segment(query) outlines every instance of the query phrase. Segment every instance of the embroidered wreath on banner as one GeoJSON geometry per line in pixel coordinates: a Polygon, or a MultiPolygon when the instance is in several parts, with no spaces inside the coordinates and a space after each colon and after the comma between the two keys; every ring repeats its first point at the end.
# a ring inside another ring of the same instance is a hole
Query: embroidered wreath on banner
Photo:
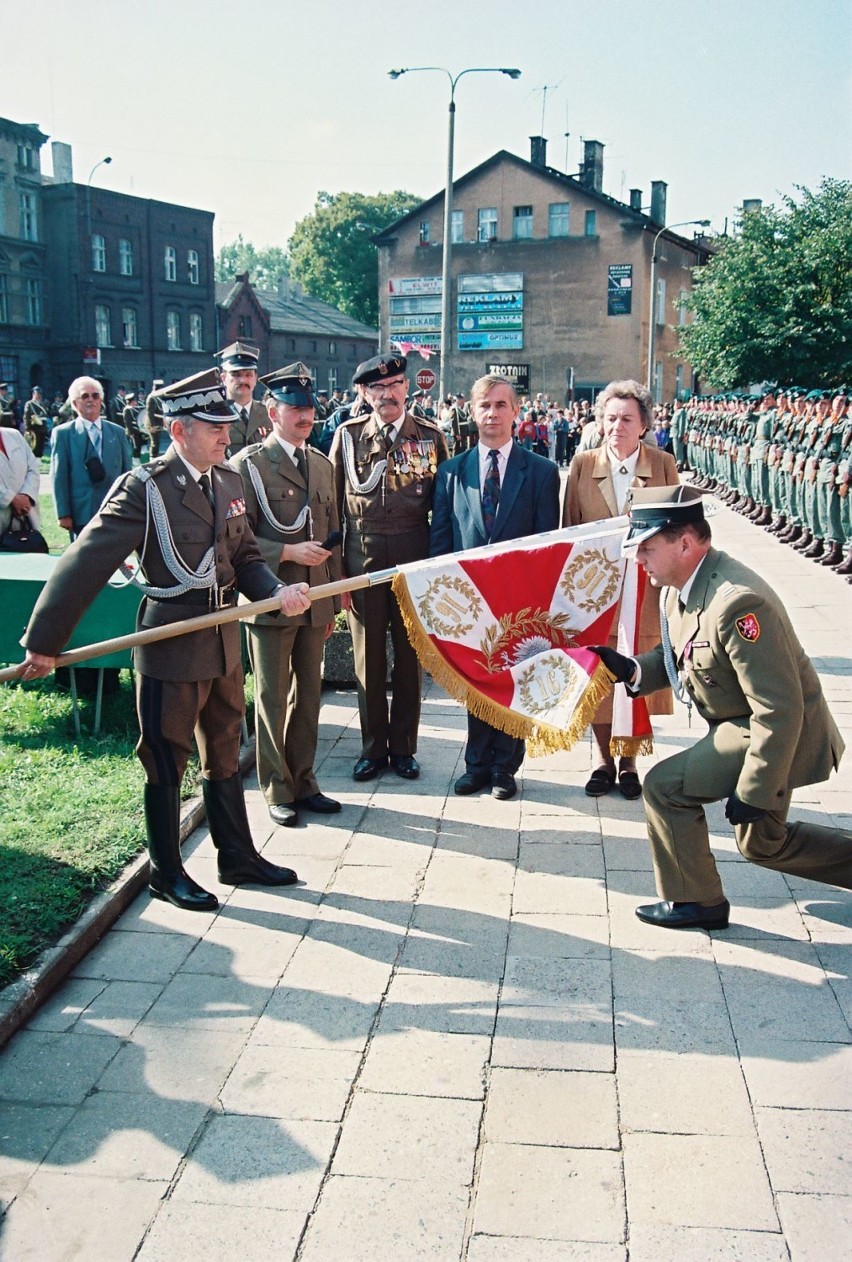
{"type": "Polygon", "coordinates": [[[621,564],[610,559],[605,552],[599,549],[590,549],[583,552],[567,566],[560,581],[560,589],[572,604],[583,612],[598,612],[606,608],[612,601],[620,585],[622,573],[621,564]],[[597,596],[593,593],[599,588],[604,583],[603,591],[597,596]]]}
{"type": "Polygon", "coordinates": [[[539,714],[551,711],[575,685],[576,668],[569,658],[554,654],[530,665],[521,675],[519,681],[519,692],[525,711],[534,714],[539,714]],[[533,697],[533,687],[544,699],[538,700],[533,697]]]}
{"type": "Polygon", "coordinates": [[[557,645],[573,646],[576,632],[570,625],[568,613],[563,612],[552,614],[546,610],[526,608],[515,614],[506,614],[486,629],[480,646],[488,673],[495,673],[508,668],[529,655],[528,648],[530,640],[538,636],[543,643],[535,649],[557,645]],[[516,640],[522,641],[516,647],[513,657],[508,651],[509,646],[516,640]]]}
{"type": "Polygon", "coordinates": [[[456,575],[451,577],[441,576],[431,581],[418,604],[420,618],[430,631],[442,638],[459,639],[471,631],[482,611],[482,600],[473,585],[460,576],[456,575]]]}

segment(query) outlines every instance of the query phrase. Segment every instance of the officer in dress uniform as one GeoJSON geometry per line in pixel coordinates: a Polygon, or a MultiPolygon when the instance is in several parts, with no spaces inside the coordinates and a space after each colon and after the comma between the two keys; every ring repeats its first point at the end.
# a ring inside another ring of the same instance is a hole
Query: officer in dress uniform
{"type": "MultiPolygon", "coordinates": [[[[269,391],[266,406],[272,432],[262,443],[243,448],[231,462],[242,478],[248,519],[257,539],[261,556],[282,582],[315,586],[339,579],[339,546],[323,546],[339,525],[331,461],[307,443],[314,420],[314,400],[310,370],[299,361],[260,378],[269,391]]],[[[328,597],[311,602],[309,611],[289,619],[259,614],[247,619],[248,647],[255,679],[255,712],[258,778],[272,819],[279,825],[295,826],[299,811],[327,814],[339,812],[341,804],[320,792],[314,768],[319,722],[323,645],[331,631],[340,600],[328,597]]]]}
{"type": "Polygon", "coordinates": [[[220,364],[220,376],[227,400],[235,406],[236,418],[231,427],[228,455],[232,456],[245,447],[262,441],[270,432],[270,420],[265,406],[254,398],[254,390],[257,384],[259,349],[244,342],[237,341],[217,353],[220,364]]]}
{"type": "MultiPolygon", "coordinates": [[[[247,520],[240,476],[222,464],[233,414],[212,369],[162,390],[161,401],[173,444],[163,458],[133,469],[116,481],[102,508],[63,555],[38,600],[23,640],[27,653],[23,678],[45,676],[91,601],[117,568],[135,551],[140,559],[136,581],[145,595],[136,621],[139,628],[163,626],[235,603],[238,592],[255,601],[280,593],[282,613],[295,617],[309,606],[304,586],[286,587],[264,563],[247,520]]],[[[179,838],[180,786],[195,735],[201,761],[203,793],[211,835],[218,852],[219,879],[226,884],[289,885],[298,879],[291,869],[273,865],[256,852],[249,830],[238,763],[244,702],[239,627],[231,623],[138,647],[134,653],[140,738],[136,749],[146,774],[144,797],[152,895],[185,909],[209,911],[219,906],[217,898],[200,887],[182,868],[179,838]]]]}
{"type": "MultiPolygon", "coordinates": [[[[342,424],[335,433],[330,455],[334,469],[339,511],[344,530],[343,573],[351,577],[422,559],[429,555],[429,517],[438,465],[449,457],[444,436],[433,422],[416,418],[404,410],[408,389],[405,357],[388,353],[361,363],[352,379],[364,392],[373,412],[342,424]]],[[[420,772],[415,756],[421,703],[421,673],[417,657],[407,638],[402,617],[389,584],[382,584],[344,596],[353,642],[363,749],[353,771],[354,780],[369,780],[389,765],[402,778],[416,779],[420,772]],[[386,635],[390,628],[394,656],[389,707],[387,695],[386,635]]]]}
{"type": "Polygon", "coordinates": [[[48,410],[44,403],[41,387],[35,386],[32,391],[32,397],[27,402],[24,408],[23,418],[25,437],[37,458],[43,454],[47,437],[49,432],[49,421],[48,410]]]}
{"type": "Polygon", "coordinates": [[[794,788],[824,782],[838,766],[845,746],[829,711],[814,666],[804,652],[778,594],[759,575],[735,559],[714,549],[699,490],[689,487],[635,490],[625,551],[636,556],[654,586],[661,588],[661,645],[632,659],[603,646],[595,649],[614,676],[636,695],[645,695],[671,682],[680,699],[695,705],[710,731],[692,747],[658,763],[647,773],[642,792],[660,902],[637,908],[638,918],[661,927],[726,929],[730,911],[711,850],[704,804],[726,797],[726,814],[743,857],[757,865],[852,889],[852,834],[839,828],[786,820],[794,788]]]}
{"type": "Polygon", "coordinates": [[[146,422],[149,444],[149,455],[152,460],[159,455],[162,442],[165,432],[165,427],[161,394],[164,383],[163,379],[155,378],[152,383],[152,391],[147,395],[145,407],[146,422]]]}

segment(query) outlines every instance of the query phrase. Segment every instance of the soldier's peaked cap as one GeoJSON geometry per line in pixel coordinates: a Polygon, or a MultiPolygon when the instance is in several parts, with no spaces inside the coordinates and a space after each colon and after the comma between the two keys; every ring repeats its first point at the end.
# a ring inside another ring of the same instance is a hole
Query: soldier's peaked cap
{"type": "Polygon", "coordinates": [[[314,407],[313,382],[309,368],[301,360],[276,370],[261,377],[260,381],[264,384],[277,402],[297,407],[314,407]]]}
{"type": "Polygon", "coordinates": [[[352,381],[356,384],[367,385],[388,378],[396,377],[405,372],[407,367],[407,361],[406,356],[388,353],[383,355],[378,355],[358,365],[352,381]]]}
{"type": "Polygon", "coordinates": [[[629,510],[629,529],[622,548],[623,555],[631,555],[640,544],[668,526],[703,521],[705,517],[701,491],[689,485],[660,487],[636,487],[632,493],[632,500],[629,510]]]}
{"type": "Polygon", "coordinates": [[[195,419],[214,424],[230,423],[238,416],[237,411],[227,399],[215,369],[209,368],[153,393],[162,403],[164,419],[168,421],[195,419]]]}
{"type": "Polygon", "coordinates": [[[236,341],[217,353],[217,357],[223,370],[235,371],[244,370],[257,370],[259,355],[259,349],[247,343],[236,341]]]}

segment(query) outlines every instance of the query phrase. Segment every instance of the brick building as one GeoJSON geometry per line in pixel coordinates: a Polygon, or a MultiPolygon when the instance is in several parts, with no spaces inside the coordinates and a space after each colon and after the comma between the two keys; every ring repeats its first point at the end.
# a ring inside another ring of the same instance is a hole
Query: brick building
{"type": "Polygon", "coordinates": [[[317,387],[331,391],[336,388],[348,389],[358,363],[377,354],[378,332],[323,302],[304,294],[300,285],[285,278],[280,279],[277,290],[255,289],[244,272],[232,282],[216,284],[219,324],[219,345],[224,346],[237,339],[250,341],[260,349],[260,374],[300,359],[312,370],[317,387]]]}
{"type": "Polygon", "coordinates": [[[0,380],[8,381],[11,393],[21,400],[27,400],[33,385],[42,385],[47,377],[48,334],[45,301],[47,266],[43,229],[41,164],[40,151],[47,138],[36,125],[0,119],[0,380]]]}
{"type": "MultiPolygon", "coordinates": [[[[452,350],[443,377],[446,389],[467,391],[472,380],[496,366],[506,370],[524,390],[541,391],[564,400],[572,380],[575,397],[591,397],[611,379],[629,376],[646,380],[653,243],[666,218],[666,184],[652,183],[649,213],[642,210],[642,190],[631,190],[628,205],[602,193],[603,145],[587,140],[582,170],[574,177],[546,165],[546,140],[534,136],[530,162],[502,150],[455,182],[452,218],[452,350]]],[[[378,236],[381,341],[404,340],[432,347],[440,346],[442,249],[444,192],[422,203],[378,236]]],[[[708,244],[666,231],[659,237],[655,310],[654,393],[662,401],[693,390],[692,367],[678,356],[675,326],[687,318],[682,299],[692,289],[691,269],[709,258],[708,244]]]]}
{"type": "Polygon", "coordinates": [[[120,384],[144,392],[156,376],[170,382],[209,367],[215,350],[216,326],[212,212],[137,197],[72,182],[69,162],[57,161],[59,146],[54,146],[54,181],[43,188],[45,236],[49,256],[50,340],[53,378],[60,388],[84,371],[102,380],[108,397],[120,384]]]}

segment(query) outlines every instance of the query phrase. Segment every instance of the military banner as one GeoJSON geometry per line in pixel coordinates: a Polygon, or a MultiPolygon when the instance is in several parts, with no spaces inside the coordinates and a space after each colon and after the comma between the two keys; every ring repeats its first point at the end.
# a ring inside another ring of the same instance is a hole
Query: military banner
{"type": "MultiPolygon", "coordinates": [[[[627,573],[630,569],[629,599],[623,602],[618,645],[630,653],[636,640],[637,600],[637,567],[620,556],[627,518],[618,518],[407,565],[392,581],[411,640],[425,669],[472,713],[514,736],[528,740],[532,754],[570,748],[583,734],[599,703],[612,687],[611,677],[588,645],[608,643],[627,573]]],[[[624,752],[651,752],[651,726],[644,700],[631,701],[621,684],[616,691],[624,695],[615,709],[613,739],[624,752]]]]}

